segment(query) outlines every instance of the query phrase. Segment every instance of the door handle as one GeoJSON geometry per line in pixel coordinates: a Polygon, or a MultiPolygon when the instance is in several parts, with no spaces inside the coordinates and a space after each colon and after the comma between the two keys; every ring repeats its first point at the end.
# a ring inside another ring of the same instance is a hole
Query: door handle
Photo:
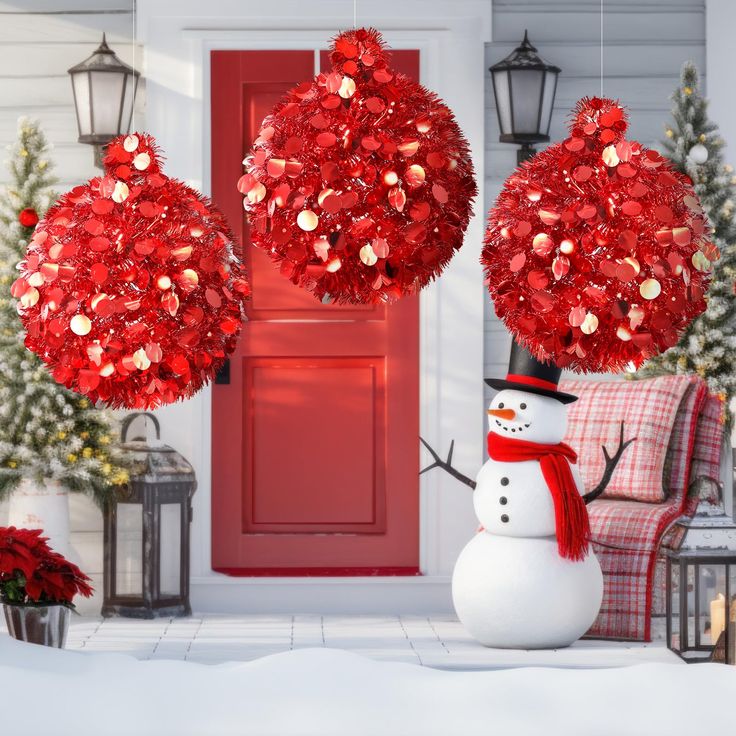
{"type": "Polygon", "coordinates": [[[222,365],[218,371],[215,377],[215,384],[230,384],[230,360],[231,359],[227,358],[222,365]]]}

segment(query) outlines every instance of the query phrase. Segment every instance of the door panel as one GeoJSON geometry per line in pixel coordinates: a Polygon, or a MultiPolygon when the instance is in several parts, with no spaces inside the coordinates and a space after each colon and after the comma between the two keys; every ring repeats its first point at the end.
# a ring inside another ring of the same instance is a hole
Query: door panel
{"type": "MultiPolygon", "coordinates": [[[[391,306],[325,306],[281,276],[264,252],[246,245],[245,258],[253,293],[239,345],[231,359],[230,382],[213,386],[212,453],[213,569],[237,575],[417,574],[418,570],[418,296],[391,306]]],[[[244,243],[249,242],[241,198],[235,185],[242,172],[241,163],[265,116],[288,88],[314,75],[313,51],[214,51],[211,56],[212,90],[212,196],[244,243]]],[[[398,52],[396,67],[417,77],[418,51],[398,52]]]]}

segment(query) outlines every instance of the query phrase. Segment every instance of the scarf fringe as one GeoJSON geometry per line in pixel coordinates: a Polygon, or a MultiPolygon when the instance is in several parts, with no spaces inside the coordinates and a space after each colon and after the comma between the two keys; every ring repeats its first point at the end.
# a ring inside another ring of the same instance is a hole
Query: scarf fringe
{"type": "MultiPolygon", "coordinates": [[[[555,524],[559,555],[563,557],[575,561],[583,561],[589,552],[589,540],[590,534],[589,519],[586,506],[574,483],[574,478],[572,488],[566,485],[555,488],[550,487],[555,510],[555,524]]],[[[556,462],[567,462],[561,458],[555,458],[556,462]]]]}

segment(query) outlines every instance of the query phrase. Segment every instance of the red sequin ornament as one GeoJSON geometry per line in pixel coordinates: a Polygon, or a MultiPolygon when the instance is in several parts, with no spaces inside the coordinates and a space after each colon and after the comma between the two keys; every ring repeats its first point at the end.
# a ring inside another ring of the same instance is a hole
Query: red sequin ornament
{"type": "Polygon", "coordinates": [[[332,70],[292,89],[264,121],[246,163],[247,171],[238,184],[251,227],[251,239],[279,265],[282,274],[323,301],[358,304],[390,301],[416,292],[440,274],[462,242],[476,190],[469,148],[450,110],[435,95],[402,74],[395,73],[388,67],[389,55],[378,32],[370,28],[346,31],[335,38],[331,52],[332,70]]]}
{"type": "Polygon", "coordinates": [[[26,330],[26,345],[49,365],[56,380],[70,388],[113,407],[152,408],[191,396],[211,379],[235,345],[249,289],[233,237],[223,216],[196,191],[162,173],[154,139],[144,133],[118,137],[109,144],[104,162],[105,174],[64,194],[38,224],[11,292],[19,301],[20,315],[26,330]]]}
{"type": "Polygon", "coordinates": [[[497,314],[519,342],[539,359],[579,372],[617,371],[629,365],[638,366],[646,359],[675,345],[683,328],[705,309],[705,297],[713,261],[720,255],[709,239],[710,227],[689,180],[673,170],[660,154],[624,137],[627,125],[624,109],[609,99],[582,99],[574,110],[570,138],[541,152],[518,168],[508,179],[491,213],[481,259],[497,314]]]}
{"type": "Polygon", "coordinates": [[[39,219],[38,215],[35,209],[31,208],[25,208],[19,213],[18,218],[19,223],[24,227],[34,227],[38,223],[39,219]]]}

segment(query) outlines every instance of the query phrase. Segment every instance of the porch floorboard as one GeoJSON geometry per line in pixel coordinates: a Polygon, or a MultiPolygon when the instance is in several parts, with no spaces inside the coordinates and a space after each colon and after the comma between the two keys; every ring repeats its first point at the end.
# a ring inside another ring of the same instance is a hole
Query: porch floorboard
{"type": "MultiPolygon", "coordinates": [[[[565,650],[514,650],[492,649],[481,646],[468,635],[458,620],[450,616],[270,615],[229,615],[204,614],[182,619],[159,619],[148,621],[119,618],[110,619],[73,617],[66,648],[74,650],[129,654],[140,659],[175,659],[210,664],[249,660],[294,649],[311,647],[344,649],[378,660],[397,661],[450,670],[488,670],[523,667],[598,668],[617,667],[648,663],[681,663],[680,659],[666,648],[663,641],[656,640],[651,643],[581,640],[565,650]]],[[[0,622],[0,630],[4,631],[4,622],[0,622]]]]}

